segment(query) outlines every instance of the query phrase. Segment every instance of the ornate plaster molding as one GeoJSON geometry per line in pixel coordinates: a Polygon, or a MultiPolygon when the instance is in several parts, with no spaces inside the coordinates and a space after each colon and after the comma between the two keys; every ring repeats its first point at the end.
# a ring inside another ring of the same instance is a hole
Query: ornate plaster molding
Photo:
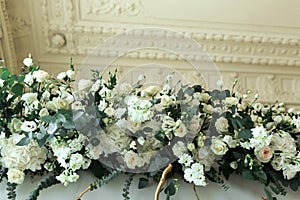
{"type": "Polygon", "coordinates": [[[86,9],[87,7],[86,13],[87,15],[92,14],[96,15],[107,14],[111,14],[115,16],[135,16],[140,15],[144,13],[144,9],[140,0],[90,0],[86,1],[83,2],[86,4],[86,9]]]}
{"type": "MultiPolygon", "coordinates": [[[[261,65],[300,66],[300,37],[292,34],[278,34],[271,32],[263,32],[257,33],[239,30],[235,31],[228,31],[223,28],[208,30],[190,30],[187,26],[187,31],[181,32],[184,36],[189,37],[200,43],[203,47],[211,56],[214,62],[223,63],[234,63],[256,65],[261,65]]],[[[49,53],[71,55],[80,55],[84,56],[88,55],[95,46],[108,38],[136,27],[136,25],[131,23],[128,28],[104,26],[90,25],[82,25],[80,17],[78,14],[79,10],[76,10],[81,1],[80,0],[72,1],[67,1],[62,4],[64,12],[62,23],[57,23],[50,18],[51,6],[46,0],[42,0],[42,15],[45,23],[43,29],[47,44],[46,51],[49,53]],[[56,34],[64,34],[66,43],[62,46],[52,45],[52,37],[56,34]]],[[[128,15],[127,11],[131,11],[131,15],[139,15],[143,13],[143,6],[139,0],[128,0],[124,1],[118,0],[109,1],[105,0],[89,0],[86,6],[88,14],[101,15],[111,14],[118,15],[128,15]]],[[[128,57],[136,59],[180,60],[180,57],[161,52],[153,53],[138,53],[129,55],[128,57]]],[[[98,51],[99,55],[114,55],[119,53],[117,49],[111,49],[102,49],[98,51]]],[[[162,34],[158,39],[160,43],[178,36],[174,35],[167,35],[162,34]]],[[[191,48],[188,55],[196,60],[202,59],[195,57],[196,53],[191,48]]],[[[129,38],[140,35],[149,34],[141,31],[129,35],[129,38]]],[[[137,41],[129,39],[123,42],[130,44],[137,41]]],[[[142,47],[146,41],[139,41],[142,47]]],[[[174,45],[180,47],[179,43],[174,45]]],[[[98,22],[102,22],[98,18],[98,22]]]]}
{"type": "Polygon", "coordinates": [[[6,1],[4,0],[0,0],[0,9],[1,7],[0,14],[0,23],[2,31],[3,36],[1,39],[2,46],[3,50],[4,58],[4,62],[7,67],[8,65],[10,69],[13,73],[15,70],[16,65],[17,67],[17,61],[14,44],[12,31],[11,30],[11,26],[6,8],[6,1]]]}

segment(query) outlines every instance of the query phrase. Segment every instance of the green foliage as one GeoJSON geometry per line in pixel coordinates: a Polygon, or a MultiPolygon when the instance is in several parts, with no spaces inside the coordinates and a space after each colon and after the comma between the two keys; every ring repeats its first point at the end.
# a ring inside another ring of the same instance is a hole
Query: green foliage
{"type": "Polygon", "coordinates": [[[120,172],[116,170],[111,170],[107,175],[103,176],[95,181],[92,185],[91,191],[99,188],[108,183],[117,176],[120,172]]]}
{"type": "Polygon", "coordinates": [[[244,129],[242,130],[238,133],[238,137],[242,139],[247,139],[251,138],[252,134],[250,130],[248,129],[244,129]]]}
{"type": "Polygon", "coordinates": [[[141,177],[140,179],[139,177],[138,188],[139,189],[143,189],[143,188],[147,187],[148,183],[149,185],[149,180],[150,179],[146,178],[141,177]]]}
{"type": "Polygon", "coordinates": [[[59,183],[60,183],[56,178],[54,175],[52,176],[48,176],[41,180],[37,187],[32,191],[27,199],[28,200],[37,200],[38,196],[39,196],[41,191],[50,187],[59,183]]]}
{"type": "Polygon", "coordinates": [[[125,181],[125,184],[124,184],[122,196],[124,197],[124,200],[130,200],[129,194],[129,190],[132,182],[133,180],[133,176],[134,178],[135,174],[128,174],[128,175],[125,181]]]}
{"type": "Polygon", "coordinates": [[[7,198],[11,200],[15,200],[17,195],[16,194],[16,190],[17,184],[13,183],[7,182],[7,187],[6,189],[8,193],[7,194],[7,198]]]}
{"type": "Polygon", "coordinates": [[[101,179],[101,178],[106,176],[110,173],[109,172],[98,160],[92,160],[91,164],[90,165],[90,169],[94,176],[97,178],[101,179]]]}
{"type": "Polygon", "coordinates": [[[178,190],[178,186],[177,181],[176,179],[173,179],[167,186],[164,190],[164,192],[166,195],[166,199],[169,200],[171,196],[174,196],[178,190]]]}
{"type": "Polygon", "coordinates": [[[215,182],[221,185],[224,190],[227,191],[229,189],[229,185],[228,187],[222,178],[220,178],[220,177],[217,173],[217,171],[213,168],[211,168],[211,170],[207,172],[205,172],[206,177],[210,180],[210,181],[215,182]]]}
{"type": "Polygon", "coordinates": [[[2,166],[1,165],[0,174],[0,183],[1,183],[6,174],[7,170],[7,169],[2,166]]]}

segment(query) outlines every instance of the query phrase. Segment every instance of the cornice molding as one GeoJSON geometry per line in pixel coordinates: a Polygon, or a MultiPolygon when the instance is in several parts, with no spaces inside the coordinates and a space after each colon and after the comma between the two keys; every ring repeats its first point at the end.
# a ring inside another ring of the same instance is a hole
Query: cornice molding
{"type": "MultiPolygon", "coordinates": [[[[263,65],[300,66],[300,37],[290,34],[283,35],[272,32],[261,32],[257,33],[249,31],[237,30],[234,31],[225,29],[223,24],[222,28],[195,31],[195,27],[192,31],[187,26],[187,30],[180,33],[184,36],[193,39],[202,45],[203,48],[210,54],[213,61],[219,63],[231,63],[255,65],[263,65]]],[[[75,55],[87,56],[96,45],[109,38],[119,33],[123,33],[133,28],[140,27],[132,23],[128,23],[128,28],[107,26],[104,25],[100,26],[82,25],[79,14],[78,6],[81,2],[80,0],[63,2],[63,9],[65,14],[61,16],[64,23],[57,23],[50,18],[51,6],[47,0],[41,0],[42,11],[44,36],[46,40],[46,52],[54,54],[75,55]],[[65,44],[61,45],[53,44],[53,37],[59,35],[65,39],[65,44]]],[[[120,8],[125,5],[131,6],[134,16],[141,15],[145,12],[137,12],[134,10],[145,10],[139,0],[131,0],[122,1],[118,0],[108,1],[101,1],[89,0],[86,8],[92,8],[88,12],[95,15],[103,15],[115,13],[116,9],[120,11],[120,15],[125,14],[125,10],[120,8]]],[[[126,56],[133,59],[181,60],[179,56],[169,54],[162,52],[153,53],[137,53],[126,56]]],[[[98,55],[105,56],[120,54],[117,49],[107,49],[98,50],[98,55]]],[[[158,38],[159,43],[178,37],[178,35],[162,34],[158,38]]],[[[129,32],[128,38],[132,38],[143,35],[150,34],[142,30],[135,32],[129,32]]],[[[191,48],[188,55],[195,60],[201,60],[191,48]]],[[[130,45],[134,41],[129,39],[124,42],[130,45]]],[[[140,40],[141,46],[145,46],[145,41],[140,40]]],[[[180,47],[180,43],[174,45],[180,47]]],[[[101,23],[101,19],[96,21],[101,23]]]]}

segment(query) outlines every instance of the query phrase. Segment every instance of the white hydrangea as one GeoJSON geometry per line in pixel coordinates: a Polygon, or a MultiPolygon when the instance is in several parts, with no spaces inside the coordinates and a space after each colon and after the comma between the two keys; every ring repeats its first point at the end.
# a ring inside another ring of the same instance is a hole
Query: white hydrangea
{"type": "Polygon", "coordinates": [[[191,168],[186,168],[184,171],[184,179],[189,182],[192,183],[192,181],[195,185],[200,186],[206,186],[207,184],[205,178],[203,165],[199,163],[195,163],[191,165],[191,168]]]}
{"type": "Polygon", "coordinates": [[[21,170],[25,170],[28,169],[32,171],[40,170],[41,169],[41,165],[45,162],[47,156],[47,152],[46,148],[42,147],[42,148],[39,147],[36,141],[32,140],[31,140],[29,144],[24,146],[20,146],[16,145],[20,140],[22,136],[18,134],[13,134],[11,137],[6,139],[5,146],[2,147],[1,152],[1,156],[0,161],[4,167],[9,169],[13,168],[21,170]]]}
{"type": "Polygon", "coordinates": [[[70,183],[75,182],[79,179],[79,175],[73,171],[69,170],[65,170],[63,173],[58,176],[56,176],[56,179],[60,181],[60,182],[64,184],[64,186],[68,186],[69,184],[70,183]]]}
{"type": "Polygon", "coordinates": [[[182,154],[179,158],[178,162],[184,166],[185,168],[190,167],[190,166],[193,162],[193,160],[191,156],[189,154],[185,153],[183,154],[182,154]]]}
{"type": "Polygon", "coordinates": [[[133,100],[129,101],[128,114],[130,118],[131,121],[141,123],[150,120],[152,116],[152,113],[150,109],[152,105],[150,101],[146,100],[132,99],[133,100]]]}
{"type": "Polygon", "coordinates": [[[242,142],[240,143],[242,147],[247,149],[254,148],[261,148],[265,146],[269,146],[270,142],[271,142],[272,136],[270,135],[269,134],[263,126],[256,126],[255,128],[251,129],[252,133],[252,138],[249,139],[249,142],[242,142]]]}
{"type": "Polygon", "coordinates": [[[77,170],[81,168],[84,162],[84,158],[81,154],[77,153],[75,154],[71,154],[70,159],[70,164],[69,168],[73,170],[73,171],[77,170]]]}

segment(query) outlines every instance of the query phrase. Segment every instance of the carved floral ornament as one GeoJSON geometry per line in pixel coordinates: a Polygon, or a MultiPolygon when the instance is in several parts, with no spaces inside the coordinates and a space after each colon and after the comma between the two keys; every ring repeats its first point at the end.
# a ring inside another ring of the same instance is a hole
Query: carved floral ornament
{"type": "Polygon", "coordinates": [[[121,15],[130,16],[135,16],[140,15],[144,13],[144,9],[140,1],[138,0],[88,0],[87,3],[87,14],[98,14],[96,15],[103,14],[111,14],[117,16],[123,16],[121,15]]]}

